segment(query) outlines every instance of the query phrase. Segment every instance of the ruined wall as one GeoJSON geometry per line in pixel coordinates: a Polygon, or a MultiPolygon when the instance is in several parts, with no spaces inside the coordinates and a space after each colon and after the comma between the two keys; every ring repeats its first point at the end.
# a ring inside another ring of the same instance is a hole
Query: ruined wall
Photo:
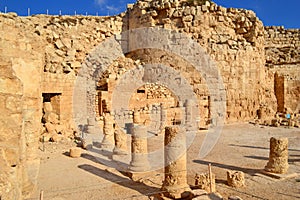
{"type": "MultiPolygon", "coordinates": [[[[132,28],[157,26],[169,29],[174,29],[187,34],[193,39],[197,41],[216,63],[221,72],[227,95],[227,110],[226,117],[227,123],[250,120],[257,117],[258,110],[265,113],[264,117],[271,117],[277,109],[277,103],[273,90],[282,90],[274,87],[274,73],[285,77],[283,99],[284,107],[293,109],[299,100],[299,56],[299,31],[290,31],[264,28],[262,22],[258,20],[252,11],[241,9],[228,9],[209,3],[202,5],[173,0],[167,1],[155,1],[139,1],[129,8],[128,12],[112,17],[72,16],[52,16],[40,15],[29,17],[19,17],[14,14],[0,15],[0,78],[1,82],[0,93],[1,102],[0,107],[2,114],[0,118],[1,127],[0,148],[0,191],[3,199],[19,199],[31,192],[35,184],[39,164],[36,152],[38,148],[38,139],[41,134],[47,134],[41,123],[43,113],[42,104],[47,95],[60,95],[56,100],[55,110],[59,117],[58,125],[63,125],[62,129],[76,129],[72,121],[73,114],[72,109],[74,82],[85,58],[100,42],[113,35],[132,28]],[[265,65],[265,52],[267,56],[267,69],[265,65]]],[[[202,74],[195,73],[195,68],[186,60],[177,55],[157,50],[142,49],[136,52],[132,52],[117,60],[109,69],[102,79],[112,79],[107,93],[102,93],[107,99],[111,98],[108,94],[114,87],[119,77],[129,69],[141,64],[154,63],[160,63],[169,66],[178,71],[189,81],[198,97],[199,107],[203,126],[209,123],[210,97],[202,74]]]]}
{"type": "MultiPolygon", "coordinates": [[[[14,13],[0,14],[0,41],[1,85],[0,89],[1,103],[1,127],[0,152],[1,160],[0,183],[0,199],[22,199],[30,194],[33,190],[36,184],[39,166],[39,159],[37,155],[39,138],[47,129],[41,125],[43,112],[42,108],[43,98],[46,94],[60,94],[60,101],[57,107],[60,108],[59,115],[60,121],[57,125],[63,125],[62,129],[73,129],[72,116],[72,97],[74,81],[82,62],[93,47],[105,38],[110,36],[121,30],[122,26],[122,17],[87,17],[49,16],[41,15],[30,17],[19,17],[14,13]]],[[[55,127],[54,131],[58,131],[55,127]]]]}
{"type": "MultiPolygon", "coordinates": [[[[273,115],[276,110],[276,102],[273,85],[274,77],[265,69],[264,34],[264,28],[262,22],[258,19],[253,11],[246,10],[242,9],[224,8],[213,3],[206,2],[204,5],[182,1],[170,0],[172,1],[138,1],[129,11],[129,29],[142,27],[157,26],[169,29],[174,29],[187,34],[199,43],[212,58],[220,69],[227,93],[227,122],[245,121],[255,118],[259,110],[266,113],[265,117],[273,115]]],[[[204,101],[209,99],[208,95],[205,91],[205,82],[194,82],[191,80],[190,84],[194,85],[194,89],[204,96],[204,101]]],[[[176,66],[176,63],[172,63],[173,57],[164,56],[164,64],[172,67],[176,66]]],[[[178,66],[181,70],[181,73],[194,74],[191,68],[182,68],[178,66]]],[[[153,57],[153,51],[148,55],[153,57]]],[[[144,54],[139,57],[147,57],[144,54]]]]}
{"type": "Polygon", "coordinates": [[[0,151],[1,168],[0,175],[0,195],[2,199],[20,199],[29,195],[35,186],[37,178],[39,166],[39,160],[37,152],[39,134],[41,127],[41,66],[45,56],[39,51],[41,48],[40,43],[41,40],[23,29],[22,24],[22,18],[17,18],[15,14],[7,14],[0,17],[0,83],[1,112],[0,151]]]}
{"type": "Polygon", "coordinates": [[[272,71],[277,78],[277,81],[275,85],[277,88],[276,94],[279,105],[278,110],[280,112],[284,112],[286,111],[295,113],[299,113],[300,109],[300,52],[300,29],[285,29],[282,27],[277,27],[274,26],[270,27],[265,27],[265,39],[266,61],[266,67],[272,71]]]}

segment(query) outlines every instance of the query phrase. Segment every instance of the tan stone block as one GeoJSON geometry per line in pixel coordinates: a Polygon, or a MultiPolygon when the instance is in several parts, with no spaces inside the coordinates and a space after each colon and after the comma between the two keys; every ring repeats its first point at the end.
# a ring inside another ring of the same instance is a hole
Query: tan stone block
{"type": "Polygon", "coordinates": [[[55,124],[54,126],[53,124],[48,122],[48,123],[45,124],[46,129],[48,133],[54,134],[55,133],[56,134],[55,124]]]}
{"type": "MultiPolygon", "coordinates": [[[[204,190],[208,192],[210,192],[210,178],[208,173],[204,173],[200,174],[196,174],[195,179],[195,187],[199,189],[204,190]]],[[[215,178],[215,174],[212,174],[212,192],[215,192],[216,191],[215,178]]]]}
{"type": "Polygon", "coordinates": [[[243,172],[239,171],[227,171],[227,182],[229,186],[235,187],[237,188],[246,186],[245,185],[245,176],[243,172]]]}
{"type": "Polygon", "coordinates": [[[59,120],[58,119],[58,115],[52,112],[49,112],[45,113],[43,117],[43,121],[46,123],[58,124],[59,120]]]}
{"type": "Polygon", "coordinates": [[[61,49],[65,46],[64,45],[61,40],[58,40],[54,43],[57,49],[61,49]]]}
{"type": "Polygon", "coordinates": [[[71,148],[69,152],[70,153],[70,157],[75,158],[79,158],[81,156],[82,150],[79,148],[71,148]]]}
{"type": "Polygon", "coordinates": [[[43,105],[43,109],[45,113],[50,112],[54,111],[53,110],[52,106],[50,102],[44,102],[43,105]]]}

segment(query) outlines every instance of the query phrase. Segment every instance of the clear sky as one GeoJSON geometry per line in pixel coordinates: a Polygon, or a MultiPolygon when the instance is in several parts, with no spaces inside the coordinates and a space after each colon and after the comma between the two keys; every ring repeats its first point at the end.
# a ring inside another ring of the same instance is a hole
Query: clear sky
{"type": "MultiPolygon", "coordinates": [[[[15,12],[19,15],[27,15],[29,7],[30,9],[30,14],[46,14],[48,9],[48,13],[54,15],[63,14],[74,15],[75,13],[85,15],[112,15],[117,14],[125,10],[128,3],[134,3],[136,0],[0,0],[0,11],[3,12],[15,12]]],[[[226,7],[244,8],[254,10],[265,25],[282,25],[288,28],[300,28],[300,0],[225,0],[213,0],[216,4],[226,7]]]]}

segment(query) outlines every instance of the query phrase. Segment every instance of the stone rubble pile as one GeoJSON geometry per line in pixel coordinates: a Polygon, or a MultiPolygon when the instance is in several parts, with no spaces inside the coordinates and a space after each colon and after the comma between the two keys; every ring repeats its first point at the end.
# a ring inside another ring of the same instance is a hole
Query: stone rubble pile
{"type": "Polygon", "coordinates": [[[67,125],[61,124],[59,118],[59,116],[54,112],[52,106],[50,102],[44,102],[43,105],[43,110],[44,114],[42,118],[42,121],[44,125],[42,132],[41,139],[42,142],[47,142],[49,141],[54,142],[58,142],[65,138],[73,139],[75,135],[76,131],[77,130],[67,125]]]}

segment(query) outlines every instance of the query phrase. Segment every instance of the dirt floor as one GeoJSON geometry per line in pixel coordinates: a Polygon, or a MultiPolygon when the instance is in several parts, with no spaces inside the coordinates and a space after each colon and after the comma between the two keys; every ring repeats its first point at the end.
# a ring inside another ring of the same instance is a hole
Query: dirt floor
{"type": "MultiPolygon", "coordinates": [[[[300,173],[300,129],[280,127],[280,128],[260,126],[256,126],[249,124],[237,124],[233,125],[228,125],[223,128],[222,133],[214,149],[203,159],[198,159],[199,150],[207,131],[200,131],[194,139],[192,144],[188,150],[187,156],[188,160],[187,163],[188,183],[194,186],[194,178],[196,173],[202,173],[207,171],[207,164],[212,163],[212,171],[216,174],[217,190],[226,200],[230,196],[238,196],[244,199],[268,199],[272,200],[287,199],[300,199],[300,176],[282,180],[276,179],[263,175],[261,171],[267,163],[269,154],[269,141],[271,137],[285,137],[289,138],[289,162],[290,166],[289,173],[300,173]],[[246,187],[237,189],[230,187],[226,184],[226,170],[236,170],[244,172],[246,177],[246,187]]],[[[151,196],[159,192],[162,184],[163,176],[163,169],[157,170],[151,173],[145,174],[143,179],[138,182],[134,182],[114,168],[126,168],[129,161],[119,162],[117,163],[109,159],[110,153],[97,150],[97,144],[92,150],[84,151],[80,158],[72,158],[67,155],[70,148],[77,145],[71,141],[64,141],[59,143],[48,143],[44,145],[45,151],[40,150],[41,163],[37,189],[30,199],[39,199],[39,194],[42,189],[46,200],[122,199],[135,199],[139,200],[147,199],[151,196]]],[[[148,145],[150,150],[152,145],[163,145],[163,136],[157,136],[148,145]]]]}

